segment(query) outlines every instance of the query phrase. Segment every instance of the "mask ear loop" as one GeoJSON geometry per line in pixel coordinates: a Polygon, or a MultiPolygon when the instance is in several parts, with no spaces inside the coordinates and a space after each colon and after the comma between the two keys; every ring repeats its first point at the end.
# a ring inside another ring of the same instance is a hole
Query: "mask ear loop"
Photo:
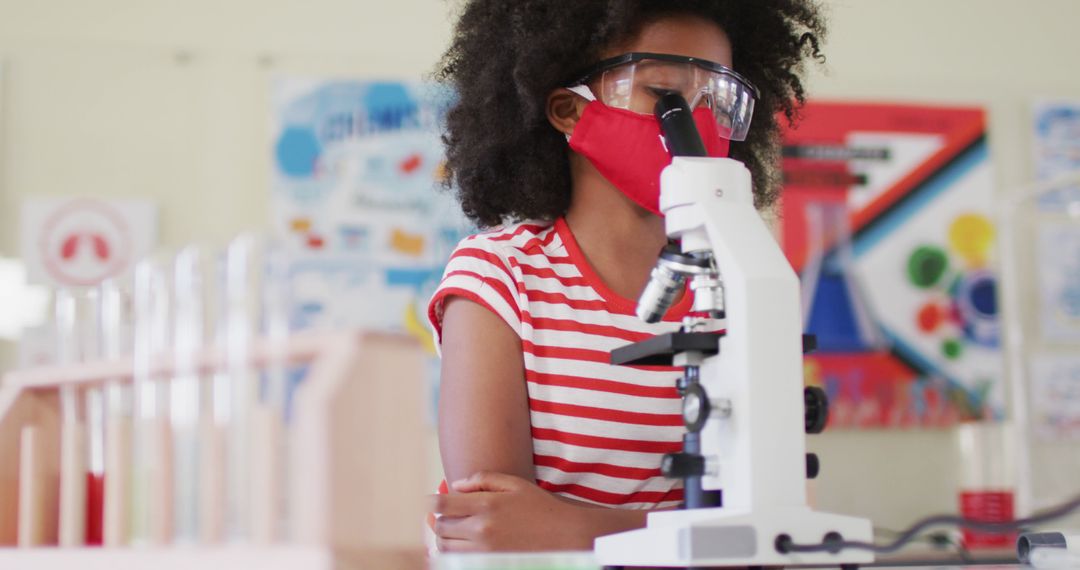
{"type": "Polygon", "coordinates": [[[588,101],[592,102],[597,100],[595,95],[589,86],[584,84],[580,84],[572,87],[567,87],[568,90],[582,97],[588,101]]]}
{"type": "MultiPolygon", "coordinates": [[[[595,95],[587,85],[582,84],[571,87],[567,87],[568,90],[580,96],[590,102],[593,102],[597,100],[595,95]]],[[[571,136],[570,134],[564,135],[568,143],[570,142],[571,136]]]]}

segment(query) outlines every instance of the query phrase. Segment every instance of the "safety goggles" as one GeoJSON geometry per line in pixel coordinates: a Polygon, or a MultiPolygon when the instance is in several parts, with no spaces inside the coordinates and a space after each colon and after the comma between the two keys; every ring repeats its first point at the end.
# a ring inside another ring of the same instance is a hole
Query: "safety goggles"
{"type": "Polygon", "coordinates": [[[659,93],[672,90],[681,93],[694,109],[704,106],[712,110],[721,136],[736,141],[746,140],[758,91],[749,81],[726,66],[707,60],[691,57],[656,53],[632,52],[600,61],[595,65],[575,75],[576,79],[566,86],[570,87],[588,84],[604,104],[617,108],[651,115],[659,93]]]}

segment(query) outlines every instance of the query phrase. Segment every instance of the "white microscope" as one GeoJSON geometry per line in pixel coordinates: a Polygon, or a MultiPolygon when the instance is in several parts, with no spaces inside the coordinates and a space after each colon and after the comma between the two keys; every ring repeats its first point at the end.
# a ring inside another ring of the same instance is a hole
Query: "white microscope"
{"type": "Polygon", "coordinates": [[[597,538],[595,556],[604,566],[656,566],[660,567],[829,565],[850,568],[873,561],[873,554],[865,550],[794,551],[792,545],[852,541],[873,542],[870,520],[813,511],[807,506],[806,478],[816,476],[818,458],[805,452],[805,433],[823,430],[827,405],[820,389],[803,389],[803,341],[798,278],[754,206],[750,173],[740,161],[706,157],[683,96],[672,93],[662,96],[655,110],[674,160],[662,171],[660,203],[671,244],[665,249],[639,302],[638,315],[645,320],[658,321],[688,280],[694,293],[693,313],[678,331],[612,351],[613,364],[673,364],[686,370],[678,386],[683,398],[684,452],[666,456],[662,470],[667,477],[682,478],[686,486],[685,509],[649,513],[646,528],[597,538]],[[726,318],[726,334],[706,332],[711,319],[726,318]]]}

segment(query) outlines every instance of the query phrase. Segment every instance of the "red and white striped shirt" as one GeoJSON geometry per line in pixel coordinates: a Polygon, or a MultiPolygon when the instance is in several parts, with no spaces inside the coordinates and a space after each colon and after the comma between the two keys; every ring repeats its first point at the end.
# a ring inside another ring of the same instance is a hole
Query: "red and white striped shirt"
{"type": "Polygon", "coordinates": [[[647,324],[634,315],[636,302],[620,297],[604,285],[587,262],[563,218],[551,223],[524,222],[464,239],[453,252],[442,281],[429,305],[429,317],[440,343],[444,299],[453,296],[465,297],[487,308],[504,320],[520,337],[528,392],[536,479],[541,488],[579,500],[613,507],[646,509],[676,506],[683,498],[681,482],[665,478],[659,471],[663,454],[681,451],[683,428],[680,399],[674,385],[681,372],[675,367],[645,366],[615,366],[608,363],[610,350],[676,329],[693,302],[687,293],[659,324],[647,324]]]}

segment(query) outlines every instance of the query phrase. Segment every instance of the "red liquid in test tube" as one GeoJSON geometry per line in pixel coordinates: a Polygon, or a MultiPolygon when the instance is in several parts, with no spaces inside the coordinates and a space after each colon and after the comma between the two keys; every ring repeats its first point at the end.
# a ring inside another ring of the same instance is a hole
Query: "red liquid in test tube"
{"type": "MultiPolygon", "coordinates": [[[[1010,425],[1004,422],[983,421],[962,424],[955,429],[957,435],[960,483],[958,491],[959,510],[962,517],[982,522],[1005,522],[1015,520],[1015,435],[1010,425]]],[[[962,531],[962,544],[969,549],[1014,549],[1017,537],[1016,531],[990,532],[965,528],[962,531]]]]}
{"type": "Polygon", "coordinates": [[[86,513],[86,545],[91,546],[99,546],[103,544],[104,511],[104,487],[105,479],[103,474],[88,473],[86,495],[87,504],[86,513]]]}
{"type": "MultiPolygon", "coordinates": [[[[986,522],[1002,522],[1014,520],[1014,494],[1011,490],[961,491],[960,496],[960,510],[963,517],[986,522]]],[[[963,545],[970,549],[993,548],[1011,548],[1016,542],[1017,536],[1016,532],[992,533],[964,528],[962,532],[963,545]]]]}

